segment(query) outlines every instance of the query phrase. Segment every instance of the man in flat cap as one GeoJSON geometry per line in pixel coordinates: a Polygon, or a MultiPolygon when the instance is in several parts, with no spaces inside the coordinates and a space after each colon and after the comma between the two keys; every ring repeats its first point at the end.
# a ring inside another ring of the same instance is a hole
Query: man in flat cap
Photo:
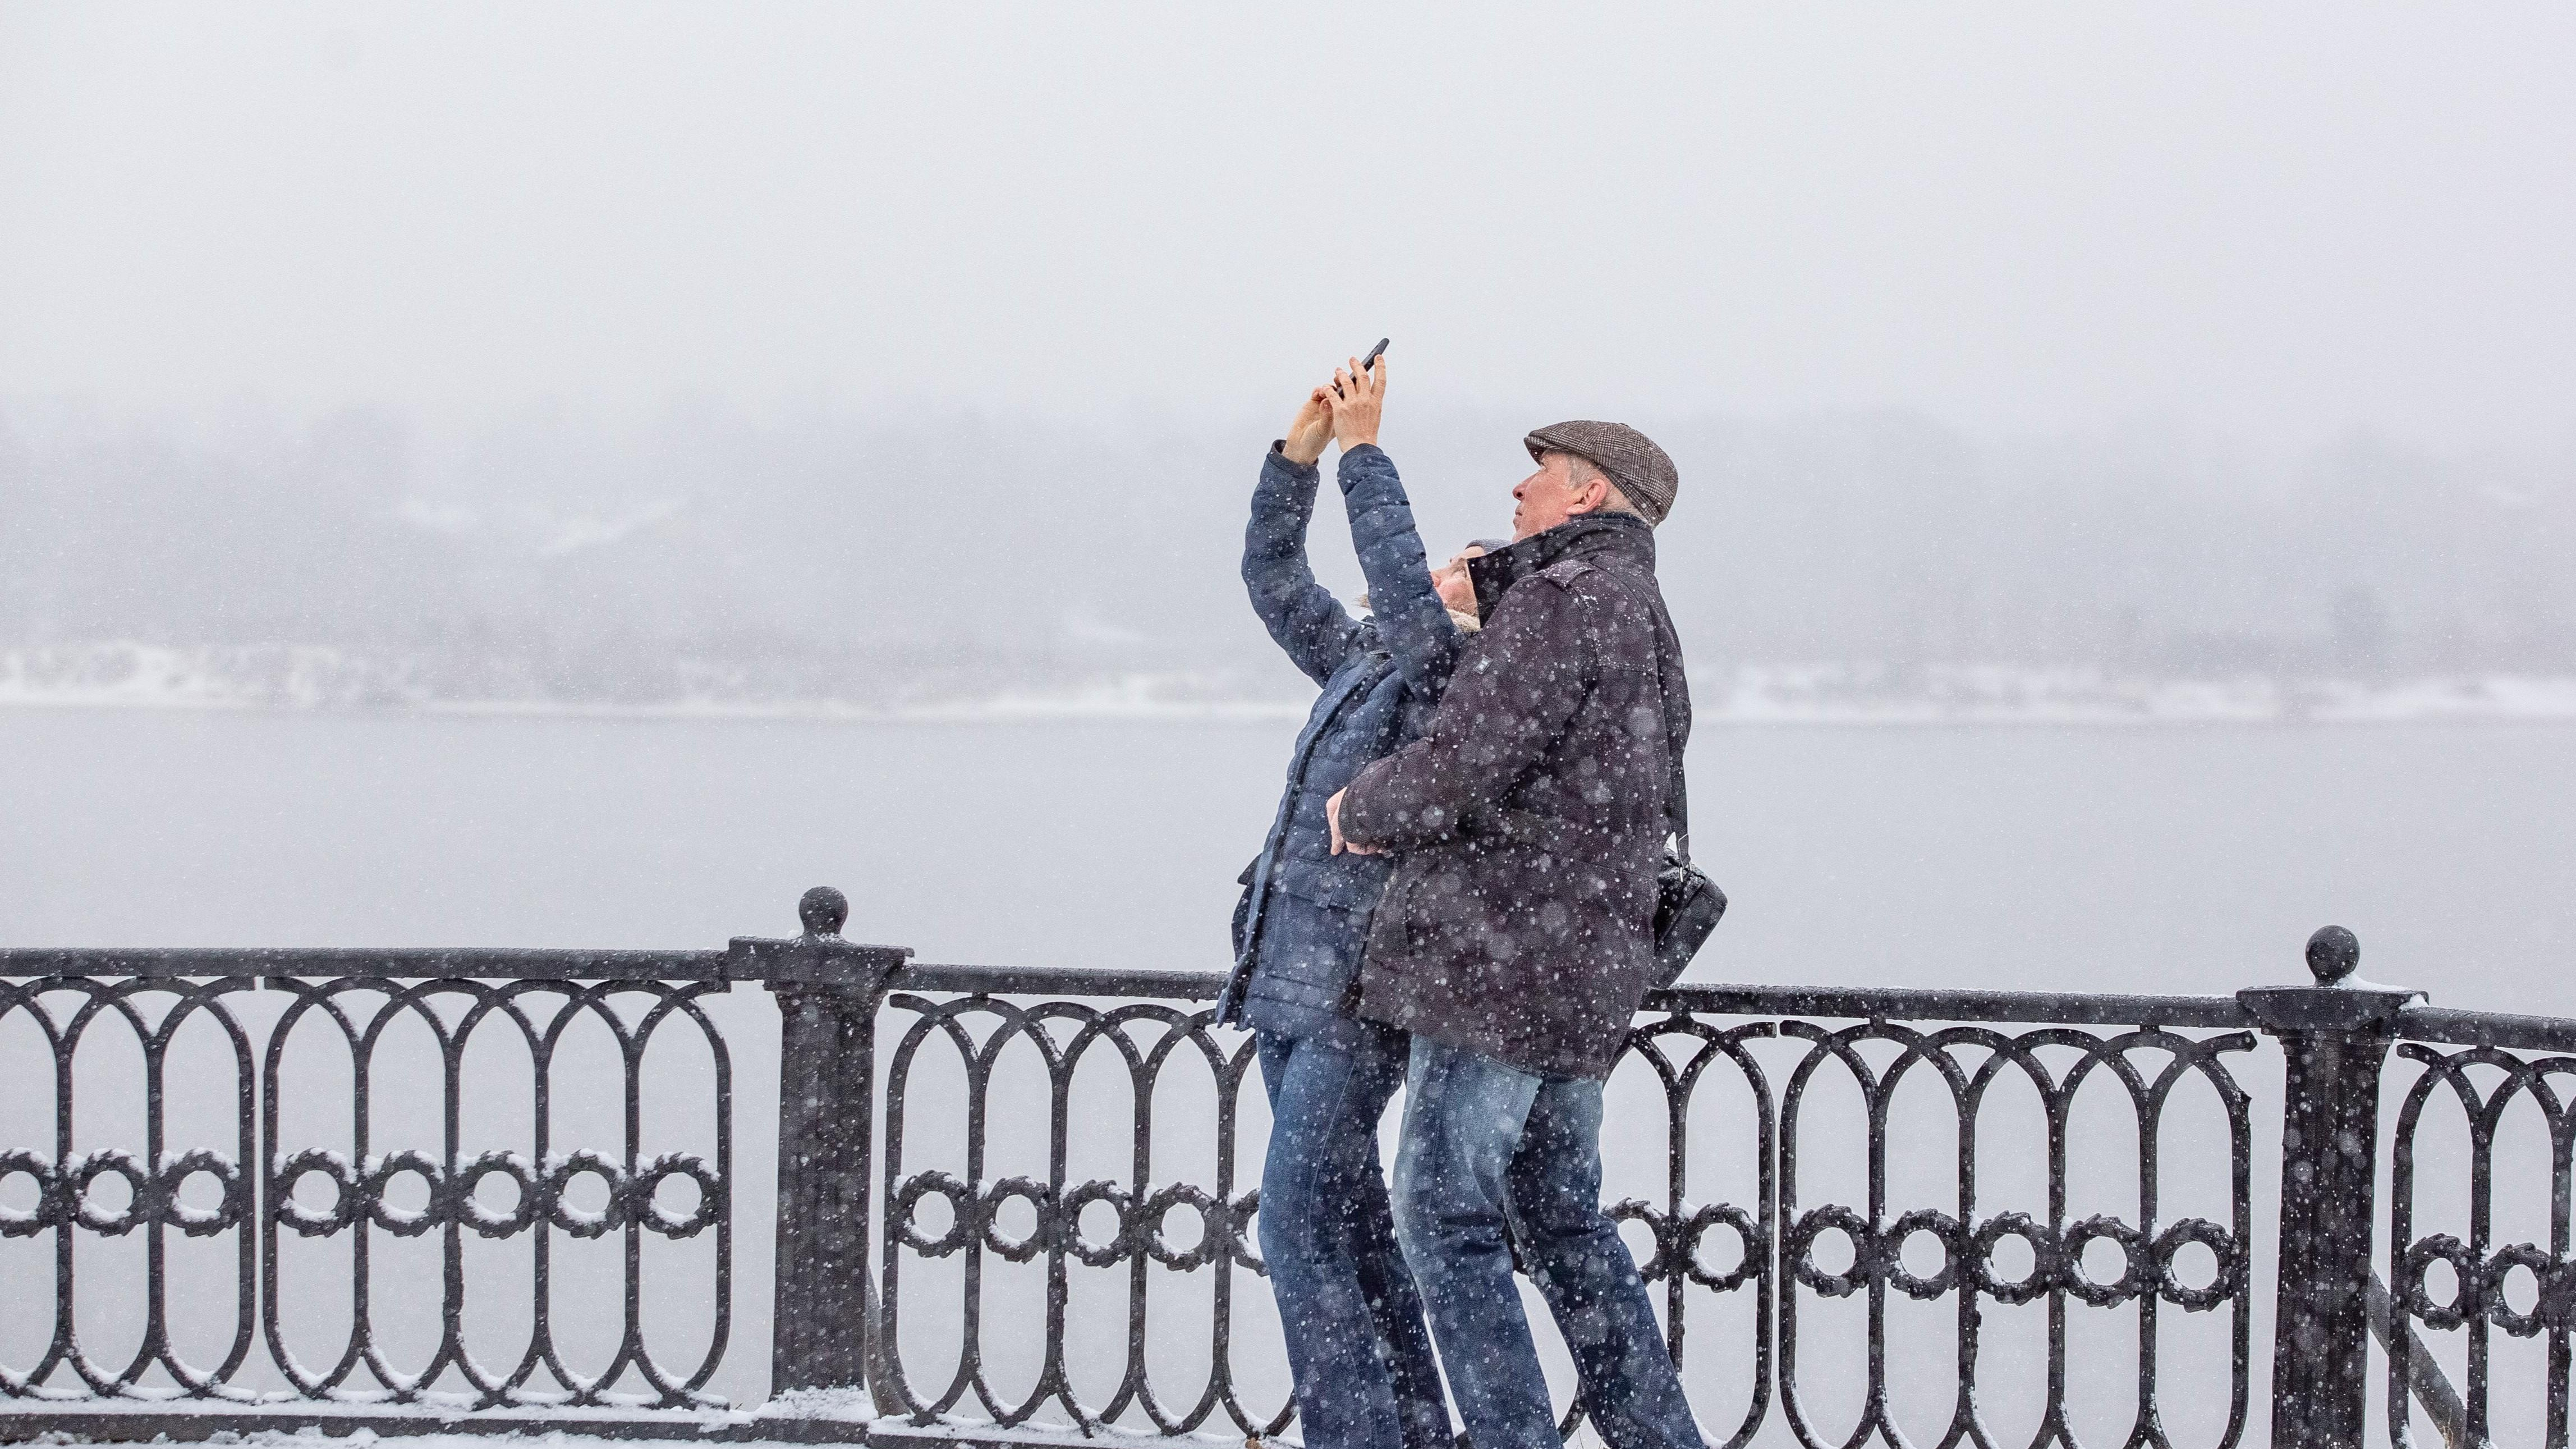
{"type": "Polygon", "coordinates": [[[1524,440],[1538,468],[1515,488],[1514,543],[1469,563],[1482,628],[1467,643],[1424,737],[1365,768],[1327,804],[1335,849],[1400,853],[1365,945],[1356,1013],[1414,1034],[1392,1204],[1400,1246],[1421,1290],[1454,1400],[1476,1449],[1559,1449],[1556,1420],[1512,1276],[1514,1242],[1577,1362],[1581,1403],[1611,1449],[1703,1449],[1633,1258],[1599,1204],[1602,1088],[1651,981],[1657,883],[1690,713],[1679,648],[1655,575],[1654,531],[1676,500],[1677,470],[1662,449],[1627,425],[1576,420],[1539,429],[1524,440]]]}

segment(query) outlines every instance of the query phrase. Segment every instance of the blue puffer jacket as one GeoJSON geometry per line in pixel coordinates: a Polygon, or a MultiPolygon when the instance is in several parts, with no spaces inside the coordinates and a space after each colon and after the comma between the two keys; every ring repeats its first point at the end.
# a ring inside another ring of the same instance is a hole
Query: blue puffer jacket
{"type": "Polygon", "coordinates": [[[1317,467],[1291,463],[1273,445],[1254,495],[1241,571],[1253,604],[1275,641],[1322,690],[1291,753],[1285,790],[1262,854],[1246,869],[1234,927],[1236,965],[1217,1018],[1284,1035],[1307,1036],[1355,1031],[1345,1012],[1369,921],[1393,865],[1391,856],[1331,855],[1325,804],[1366,764],[1419,737],[1430,721],[1458,657],[1463,637],[1438,597],[1396,468],[1384,451],[1368,444],[1343,452],[1337,472],[1374,616],[1356,621],[1313,576],[1303,544],[1320,482],[1317,467]]]}

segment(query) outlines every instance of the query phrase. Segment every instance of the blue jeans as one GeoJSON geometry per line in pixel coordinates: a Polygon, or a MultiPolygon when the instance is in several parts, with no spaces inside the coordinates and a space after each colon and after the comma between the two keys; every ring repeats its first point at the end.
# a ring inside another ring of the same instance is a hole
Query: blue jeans
{"type": "Polygon", "coordinates": [[[1505,1219],[1576,1363],[1581,1405],[1611,1449],[1704,1449],[1633,1258],[1600,1205],[1602,1082],[1545,1080],[1474,1054],[1417,1037],[1412,1046],[1393,1198],[1399,1240],[1425,1298],[1450,1388],[1475,1449],[1561,1449],[1555,1418],[1516,1284],[1505,1219]]]}
{"type": "Polygon", "coordinates": [[[1356,1031],[1319,1037],[1255,1033],[1273,1121],[1260,1190],[1259,1236],[1284,1334],[1304,1442],[1311,1449],[1450,1449],[1449,1420],[1419,1293],[1397,1245],[1377,1141],[1379,1121],[1405,1072],[1407,1036],[1389,1027],[1353,1022],[1356,1031]]]}

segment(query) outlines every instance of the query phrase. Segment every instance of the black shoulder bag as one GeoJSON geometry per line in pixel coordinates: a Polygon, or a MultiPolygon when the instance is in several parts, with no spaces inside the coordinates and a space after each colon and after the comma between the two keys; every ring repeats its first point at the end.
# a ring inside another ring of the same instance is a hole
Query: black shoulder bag
{"type": "Polygon", "coordinates": [[[1653,924],[1654,948],[1654,988],[1660,990],[1672,986],[1719,922],[1727,907],[1727,897],[1709,876],[1690,860],[1685,771],[1679,753],[1675,748],[1672,786],[1673,844],[1668,845],[1657,878],[1658,901],[1653,924]]]}

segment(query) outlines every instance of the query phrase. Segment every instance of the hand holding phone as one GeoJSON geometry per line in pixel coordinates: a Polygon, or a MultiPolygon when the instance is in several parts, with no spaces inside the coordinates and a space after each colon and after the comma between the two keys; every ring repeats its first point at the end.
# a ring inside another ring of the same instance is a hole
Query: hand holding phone
{"type": "MultiPolygon", "coordinates": [[[[1363,359],[1359,360],[1353,368],[1353,372],[1365,372],[1376,364],[1389,345],[1390,339],[1382,337],[1363,359]]],[[[1335,384],[1336,396],[1342,395],[1341,383],[1337,380],[1335,384]]]]}
{"type": "Polygon", "coordinates": [[[1387,343],[1382,340],[1365,362],[1353,358],[1347,370],[1337,370],[1333,384],[1336,396],[1332,416],[1333,435],[1345,452],[1357,446],[1376,443],[1388,373],[1381,356],[1387,343]]]}

